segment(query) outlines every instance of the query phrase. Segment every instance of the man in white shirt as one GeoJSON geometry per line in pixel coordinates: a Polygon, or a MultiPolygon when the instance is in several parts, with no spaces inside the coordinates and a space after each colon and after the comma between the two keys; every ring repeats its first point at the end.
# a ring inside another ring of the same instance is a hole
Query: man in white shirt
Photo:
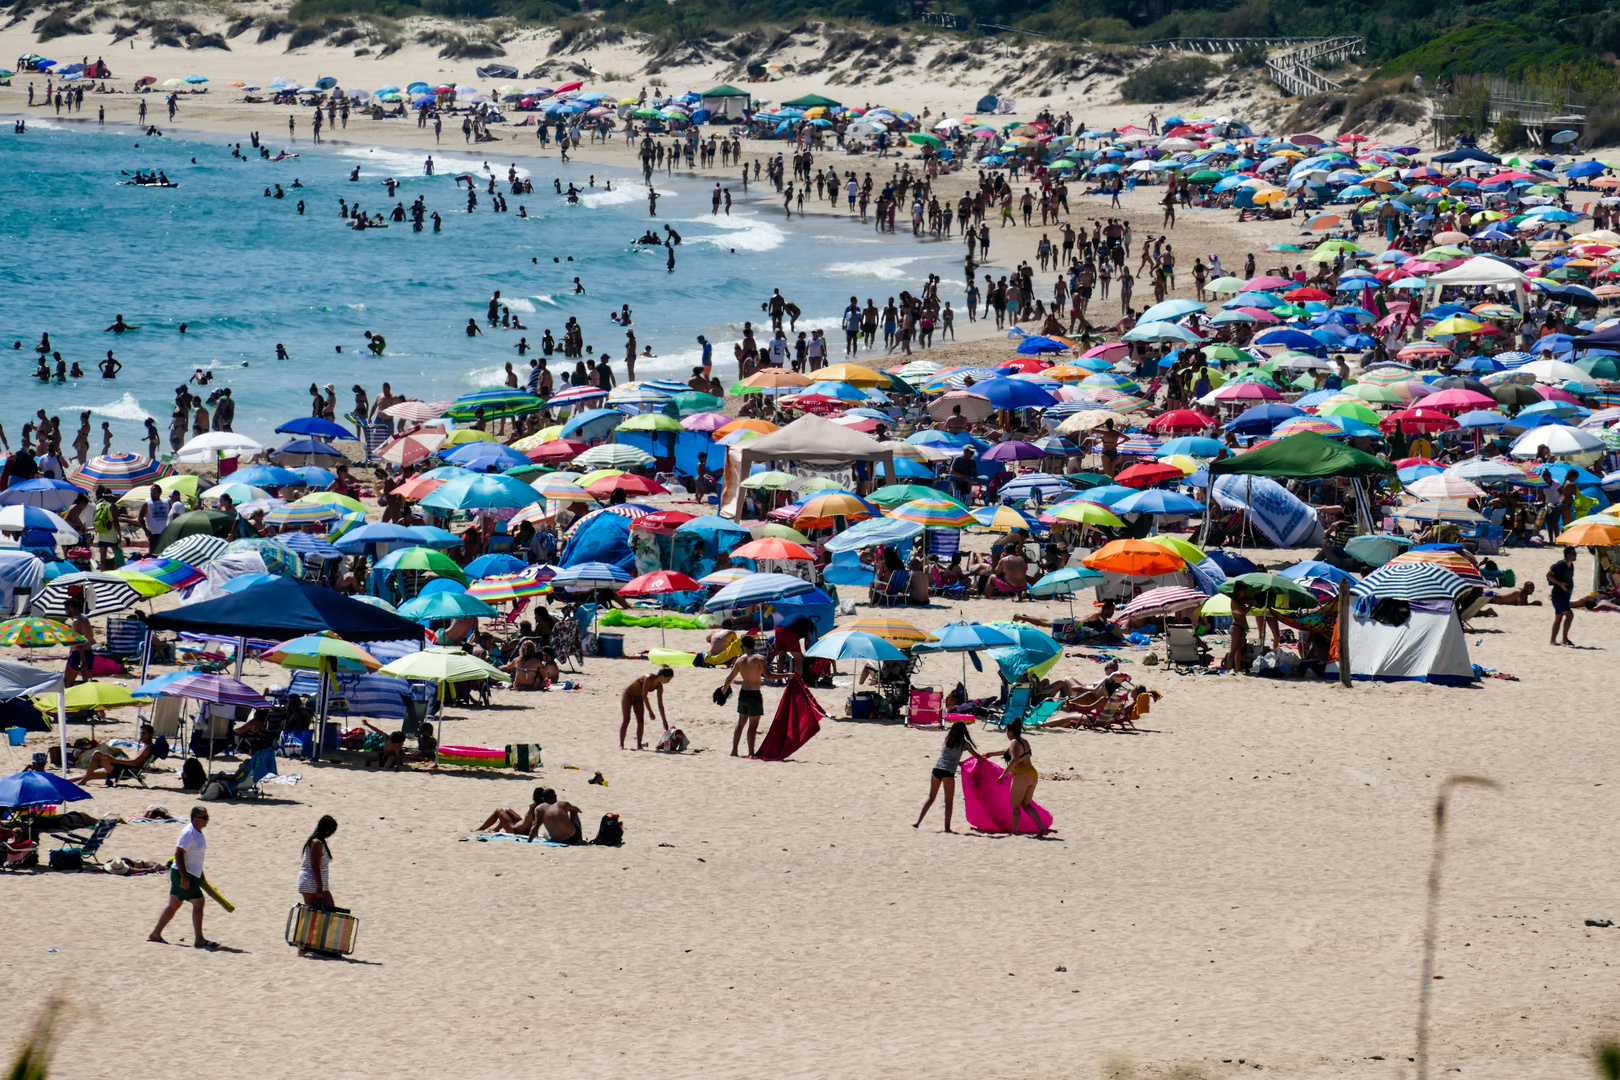
{"type": "Polygon", "coordinates": [[[770,362],[772,366],[783,367],[787,365],[790,353],[790,347],[783,331],[778,328],[770,344],[769,350],[770,362]]]}
{"type": "Polygon", "coordinates": [[[217,948],[217,943],[206,939],[203,932],[204,902],[204,861],[207,843],[203,833],[210,819],[207,807],[197,806],[191,810],[190,821],[178,838],[173,863],[170,869],[170,896],[166,907],[148,940],[167,944],[161,933],[181,907],[182,903],[188,901],[192,904],[192,920],[194,931],[194,948],[217,948]]]}
{"type": "Polygon", "coordinates": [[[166,528],[170,515],[170,504],[164,497],[160,487],[154,483],[149,490],[149,499],[144,502],[142,507],[140,523],[148,538],[149,547],[166,528]]]}

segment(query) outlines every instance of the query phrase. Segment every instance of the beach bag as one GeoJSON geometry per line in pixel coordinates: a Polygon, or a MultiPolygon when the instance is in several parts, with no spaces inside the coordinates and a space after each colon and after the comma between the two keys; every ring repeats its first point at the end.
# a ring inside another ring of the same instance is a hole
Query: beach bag
{"type": "Polygon", "coordinates": [[[49,852],[49,867],[54,870],[75,871],[82,869],[84,860],[81,850],[77,848],[61,848],[49,852]]]}
{"type": "Polygon", "coordinates": [[[223,784],[217,781],[213,781],[206,784],[199,796],[200,800],[205,801],[216,801],[224,797],[225,791],[223,784]]]}
{"type": "Polygon", "coordinates": [[[207,777],[206,772],[200,760],[194,757],[188,757],[181,769],[182,788],[186,791],[200,791],[207,783],[207,777]]]}
{"type": "Polygon", "coordinates": [[[607,814],[602,817],[597,834],[592,844],[596,846],[607,846],[618,847],[623,845],[623,828],[619,817],[615,814],[607,814]]]}
{"type": "Polygon", "coordinates": [[[682,730],[678,728],[673,728],[665,732],[658,745],[657,750],[672,753],[682,753],[686,751],[689,745],[689,740],[682,730]]]}

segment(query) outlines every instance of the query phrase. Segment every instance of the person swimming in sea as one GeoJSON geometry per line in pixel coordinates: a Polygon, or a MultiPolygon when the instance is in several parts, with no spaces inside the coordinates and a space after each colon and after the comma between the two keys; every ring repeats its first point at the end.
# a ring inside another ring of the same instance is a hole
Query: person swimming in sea
{"type": "MultiPolygon", "coordinates": [[[[122,314],[118,314],[115,319],[115,322],[106,328],[103,332],[112,332],[121,334],[126,331],[142,329],[140,326],[133,325],[126,323],[122,314]]],[[[41,339],[48,345],[48,338],[41,339]]]]}

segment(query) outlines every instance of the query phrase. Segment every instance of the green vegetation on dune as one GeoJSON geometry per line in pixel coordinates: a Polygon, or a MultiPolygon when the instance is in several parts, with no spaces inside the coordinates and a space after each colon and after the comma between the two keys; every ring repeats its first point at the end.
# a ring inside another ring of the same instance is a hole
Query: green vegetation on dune
{"type": "Polygon", "coordinates": [[[806,20],[850,21],[879,26],[915,25],[922,12],[941,10],[962,17],[969,26],[982,23],[1036,32],[1058,40],[1116,44],[1184,37],[1257,37],[1357,35],[1366,39],[1369,63],[1383,66],[1381,75],[1494,73],[1525,81],[1549,81],[1602,91],[1614,68],[1602,55],[1620,51],[1620,10],[1606,0],[1436,0],[1416,5],[1409,0],[1092,0],[297,0],[290,17],[301,21],[347,14],[374,14],[396,18],[422,14],[477,18],[501,16],[529,23],[619,27],[664,38],[666,43],[717,44],[750,27],[789,27],[806,20]]]}

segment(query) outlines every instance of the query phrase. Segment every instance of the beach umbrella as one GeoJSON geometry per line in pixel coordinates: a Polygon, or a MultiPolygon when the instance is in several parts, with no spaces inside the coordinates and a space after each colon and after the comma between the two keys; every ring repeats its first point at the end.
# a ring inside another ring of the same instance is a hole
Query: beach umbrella
{"type": "Polygon", "coordinates": [[[477,510],[524,507],[533,501],[534,490],[517,478],[500,475],[478,474],[449,481],[420,500],[422,506],[445,510],[477,510]]]}
{"type": "Polygon", "coordinates": [[[54,579],[31,598],[27,610],[30,615],[62,617],[66,615],[66,603],[76,597],[84,603],[84,614],[86,618],[122,611],[135,604],[141,599],[140,593],[126,580],[107,573],[85,572],[62,575],[54,579]]]}
{"type": "Polygon", "coordinates": [[[606,498],[616,491],[621,491],[630,496],[651,496],[668,494],[668,490],[656,482],[646,477],[630,474],[620,474],[595,480],[585,485],[587,491],[601,498],[606,498]]]}
{"type": "MultiPolygon", "coordinates": [[[[986,649],[1014,646],[1018,642],[1003,630],[990,626],[971,622],[959,621],[946,624],[938,630],[935,641],[920,643],[914,647],[914,652],[958,652],[963,654],[962,667],[962,677],[965,684],[966,678],[967,654],[986,649]]],[[[976,668],[979,663],[975,657],[976,668]]]]}
{"type": "MultiPolygon", "coordinates": [[[[220,673],[194,672],[179,672],[165,678],[158,692],[161,696],[180,697],[222,705],[267,708],[270,704],[261,694],[246,683],[220,673]]],[[[148,696],[140,692],[153,686],[149,681],[131,693],[138,696],[148,696]]]]}
{"type": "Polygon", "coordinates": [[[891,381],[888,375],[860,365],[849,363],[841,363],[820,368],[809,376],[810,382],[843,382],[860,387],[888,387],[891,381]]]}
{"type": "Polygon", "coordinates": [[[254,537],[232,541],[228,547],[227,552],[254,552],[263,561],[267,572],[283,577],[302,578],[304,567],[302,557],[294,550],[274,539],[254,537]]]}
{"type": "MultiPolygon", "coordinates": [[[[217,461],[221,457],[237,457],[259,453],[265,449],[263,445],[248,437],[230,432],[212,431],[194,437],[183,445],[175,456],[179,461],[193,463],[209,463],[217,461]]],[[[333,450],[332,455],[343,458],[333,450]]]]}
{"type": "Polygon", "coordinates": [[[77,465],[68,474],[68,481],[88,491],[95,491],[99,486],[114,492],[124,492],[143,484],[151,484],[154,479],[161,479],[174,471],[167,464],[133,453],[106,453],[77,465]]]}
{"type": "Polygon", "coordinates": [[[495,617],[500,614],[494,607],[464,591],[454,591],[448,589],[425,592],[398,607],[398,615],[423,623],[439,620],[447,620],[470,616],[477,618],[495,617]]]}
{"type": "Polygon", "coordinates": [[[58,511],[70,507],[82,492],[81,488],[69,482],[45,477],[15,483],[0,494],[0,506],[24,505],[36,507],[51,511],[58,511]]]}
{"type": "Polygon", "coordinates": [[[832,660],[861,660],[884,661],[905,659],[904,652],[879,635],[859,630],[849,629],[831,633],[820,639],[804,651],[804,655],[832,660]]]}
{"type": "Polygon", "coordinates": [[[975,524],[975,519],[966,509],[953,499],[941,497],[937,492],[932,495],[905,502],[889,512],[891,517],[914,522],[930,529],[961,529],[975,524]]]}
{"type": "Polygon", "coordinates": [[[1443,567],[1421,562],[1391,562],[1377,568],[1350,588],[1356,595],[1371,599],[1396,599],[1409,601],[1454,600],[1470,586],[1467,580],[1443,567]]]}
{"type": "Polygon", "coordinates": [[[297,525],[318,524],[335,520],[342,515],[342,511],[333,506],[313,503],[292,503],[277,507],[267,512],[264,519],[267,524],[276,525],[297,525]]]}
{"type": "Polygon", "coordinates": [[[1201,607],[1208,597],[1200,590],[1182,586],[1164,586],[1143,591],[1115,614],[1115,622],[1139,617],[1148,618],[1174,614],[1201,607]]]}
{"type": "Polygon", "coordinates": [[[1083,564],[1095,570],[1117,573],[1126,577],[1150,577],[1175,572],[1185,567],[1185,560],[1159,546],[1143,540],[1122,539],[1112,541],[1083,559],[1083,564]]]}
{"type": "Polygon", "coordinates": [[[0,508],[0,532],[14,533],[49,532],[59,544],[67,545],[77,542],[80,534],[59,515],[37,506],[27,505],[9,505],[0,508]]]}
{"type": "Polygon", "coordinates": [[[1614,524],[1590,522],[1582,524],[1575,524],[1561,532],[1557,537],[1555,543],[1562,545],[1596,547],[1613,546],[1620,543],[1620,524],[1614,524]]]}
{"type": "Polygon", "coordinates": [[[348,429],[322,417],[307,416],[296,418],[285,422],[274,429],[278,433],[303,435],[318,439],[356,440],[357,436],[348,429]]]}
{"type": "Polygon", "coordinates": [[[260,654],[260,659],[291,669],[319,671],[320,675],[317,746],[324,746],[330,680],[337,671],[362,672],[377,671],[382,663],[364,649],[341,638],[330,630],[317,634],[305,635],[281,643],[270,650],[260,654]]]}
{"type": "Polygon", "coordinates": [[[729,553],[734,558],[741,557],[755,560],[766,559],[797,561],[814,561],[814,555],[798,543],[778,537],[765,537],[742,544],[729,553]]]}
{"type": "Polygon", "coordinates": [[[1018,501],[1039,497],[1043,501],[1054,501],[1068,496],[1074,489],[1074,485],[1064,478],[1041,472],[1019,474],[1000,486],[997,493],[1000,498],[1018,501]]]}
{"type": "Polygon", "coordinates": [[[1206,507],[1197,500],[1177,492],[1160,489],[1146,489],[1134,493],[1112,504],[1110,508],[1115,515],[1138,513],[1161,515],[1200,515],[1207,512],[1206,507]]]}
{"type": "Polygon", "coordinates": [[[1145,487],[1158,483],[1181,480],[1185,475],[1179,468],[1158,462],[1141,462],[1122,471],[1114,478],[1116,483],[1128,487],[1145,487]]]}
{"type": "Polygon", "coordinates": [[[1055,520],[1077,524],[1101,527],[1122,527],[1125,522],[1106,506],[1079,498],[1054,506],[1050,511],[1050,516],[1055,520]]]}
{"type": "Polygon", "coordinates": [[[1245,606],[1251,610],[1278,611],[1291,611],[1318,607],[1322,602],[1316,595],[1289,576],[1259,572],[1254,572],[1235,576],[1223,582],[1217,587],[1218,591],[1232,597],[1240,586],[1245,590],[1246,600],[1245,606]]]}
{"type": "Polygon", "coordinates": [[[1071,617],[1073,616],[1073,594],[1085,588],[1095,586],[1106,580],[1103,574],[1085,567],[1065,567],[1044,575],[1026,590],[1027,595],[1039,598],[1062,596],[1068,598],[1071,617]]]}
{"type": "Polygon", "coordinates": [[[917,644],[936,641],[936,636],[905,620],[888,616],[869,616],[849,625],[845,630],[864,632],[881,638],[903,649],[908,649],[917,644]]]}
{"type": "Polygon", "coordinates": [[[652,464],[655,459],[653,455],[636,447],[626,444],[603,444],[589,448],[575,458],[575,465],[582,468],[591,469],[605,468],[628,469],[642,467],[652,464]]]}
{"type": "Polygon", "coordinates": [[[1387,565],[1406,563],[1422,563],[1441,567],[1464,578],[1472,584],[1484,587],[1486,582],[1480,570],[1468,556],[1458,551],[1427,545],[1421,548],[1414,548],[1393,557],[1387,565]]]}
{"type": "Polygon", "coordinates": [[[182,536],[160,549],[165,557],[184,562],[200,568],[229,550],[230,542],[209,532],[198,531],[182,536]]]}
{"type": "Polygon", "coordinates": [[[991,531],[1004,534],[1021,529],[1033,533],[1043,532],[1043,527],[1038,517],[1010,505],[1001,504],[980,508],[971,512],[973,524],[991,531]]]}
{"type": "Polygon", "coordinates": [[[447,555],[430,547],[419,544],[415,546],[395,550],[374,563],[374,570],[390,573],[401,571],[430,572],[442,578],[449,578],[465,586],[469,582],[464,570],[447,555]]]}
{"type": "Polygon", "coordinates": [[[50,806],[93,798],[90,792],[62,776],[46,772],[30,770],[0,777],[0,807],[15,810],[50,806]]]}
{"type": "Polygon", "coordinates": [[[570,591],[579,591],[599,589],[615,589],[631,579],[631,575],[625,570],[617,566],[601,562],[587,562],[558,571],[552,579],[553,587],[570,591]]]}
{"type": "Polygon", "coordinates": [[[10,647],[33,648],[83,644],[86,639],[65,623],[56,620],[36,617],[17,617],[0,622],[0,646],[10,647]]]}
{"type": "Polygon", "coordinates": [[[1465,500],[1484,496],[1486,492],[1466,478],[1450,471],[1423,477],[1405,485],[1410,493],[1422,499],[1443,500],[1465,500]]]}
{"type": "Polygon", "coordinates": [[[536,395],[518,389],[502,387],[477,391],[461,396],[451,403],[441,414],[459,422],[470,422],[476,419],[481,411],[485,421],[524,415],[539,410],[545,403],[536,395]]]}
{"type": "Polygon", "coordinates": [[[879,515],[876,509],[853,495],[842,493],[828,493],[811,498],[799,507],[792,523],[797,529],[818,528],[842,528],[844,524],[856,522],[879,515]]]}
{"type": "Polygon", "coordinates": [[[711,612],[750,607],[808,593],[815,589],[811,582],[790,575],[770,573],[753,573],[724,586],[704,603],[704,610],[711,612]]]}

